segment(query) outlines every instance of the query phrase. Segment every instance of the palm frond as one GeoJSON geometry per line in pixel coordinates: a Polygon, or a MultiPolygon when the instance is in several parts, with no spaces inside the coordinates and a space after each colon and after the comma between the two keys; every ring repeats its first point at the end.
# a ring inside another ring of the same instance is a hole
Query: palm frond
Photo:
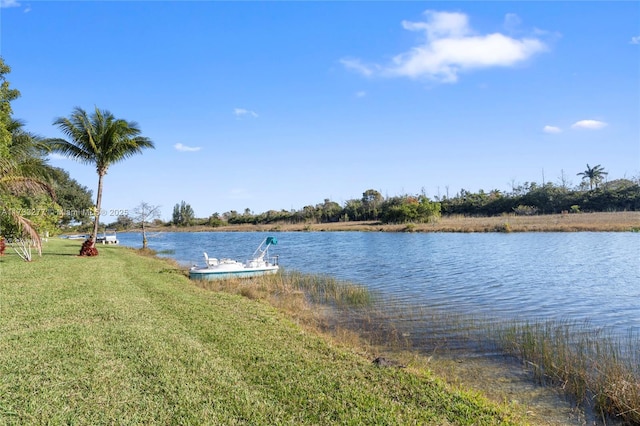
{"type": "Polygon", "coordinates": [[[16,162],[11,159],[2,157],[0,157],[0,182],[4,176],[7,176],[13,173],[17,170],[17,166],[16,162]]]}
{"type": "Polygon", "coordinates": [[[23,193],[41,193],[48,194],[51,198],[55,200],[55,192],[52,185],[45,179],[46,173],[42,163],[37,158],[30,161],[19,162],[8,158],[0,158],[0,192],[8,192],[15,195],[23,193]]]}
{"type": "Polygon", "coordinates": [[[76,107],[69,118],[63,117],[58,118],[53,122],[59,129],[64,134],[71,140],[69,141],[62,139],[52,139],[52,149],[75,160],[86,163],[87,162],[91,163],[93,161],[87,160],[87,154],[93,154],[96,150],[96,145],[94,136],[96,132],[94,124],[86,112],[82,108],[76,107]],[[69,145],[75,146],[75,149],[70,147],[69,145]],[[62,144],[63,140],[67,144],[62,144]]]}
{"type": "Polygon", "coordinates": [[[37,250],[39,255],[42,255],[42,241],[38,233],[34,227],[31,221],[18,214],[15,211],[11,210],[9,212],[13,219],[18,224],[21,231],[32,240],[37,250]]]}
{"type": "Polygon", "coordinates": [[[28,194],[35,194],[40,193],[47,194],[54,202],[56,198],[54,189],[48,182],[29,177],[19,176],[4,176],[0,178],[0,187],[13,194],[13,195],[28,194]]]}
{"type": "Polygon", "coordinates": [[[81,144],[79,144],[62,139],[53,138],[55,139],[47,139],[46,143],[47,143],[51,151],[56,152],[66,157],[84,164],[92,164],[95,162],[93,153],[81,144]]]}
{"type": "Polygon", "coordinates": [[[48,147],[43,142],[43,138],[24,129],[25,124],[24,121],[18,119],[10,118],[6,128],[11,134],[12,138],[10,148],[12,156],[15,158],[17,154],[26,151],[33,156],[41,156],[48,152],[48,147]]]}

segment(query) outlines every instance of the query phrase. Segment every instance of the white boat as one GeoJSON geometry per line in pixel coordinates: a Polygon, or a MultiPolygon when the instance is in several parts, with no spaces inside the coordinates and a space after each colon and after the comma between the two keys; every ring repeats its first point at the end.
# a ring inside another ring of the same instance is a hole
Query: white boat
{"type": "Polygon", "coordinates": [[[62,236],[63,239],[64,238],[72,240],[85,240],[89,237],[87,235],[83,234],[75,234],[71,235],[62,236]]]}
{"type": "Polygon", "coordinates": [[[204,267],[195,266],[190,269],[189,274],[190,278],[196,280],[210,280],[236,278],[246,278],[260,276],[270,274],[274,274],[279,271],[278,256],[269,257],[268,251],[270,246],[278,244],[276,237],[267,237],[258,247],[251,258],[244,263],[236,260],[223,258],[219,259],[209,257],[207,253],[204,253],[205,263],[204,267]]]}

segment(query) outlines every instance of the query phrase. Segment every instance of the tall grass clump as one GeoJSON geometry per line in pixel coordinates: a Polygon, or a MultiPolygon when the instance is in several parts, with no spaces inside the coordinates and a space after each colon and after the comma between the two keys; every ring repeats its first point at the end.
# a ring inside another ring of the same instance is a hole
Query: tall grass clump
{"type": "Polygon", "coordinates": [[[565,321],[545,321],[541,322],[516,322],[500,329],[497,334],[499,346],[505,351],[522,359],[540,383],[559,385],[564,392],[574,398],[578,404],[583,404],[591,408],[602,417],[616,418],[628,424],[640,424],[640,337],[637,332],[630,331],[626,337],[613,336],[604,329],[595,329],[587,323],[573,323],[565,321]]]}
{"type": "Polygon", "coordinates": [[[366,287],[347,281],[342,281],[327,275],[317,274],[305,274],[295,271],[291,271],[257,277],[250,280],[236,279],[220,280],[198,283],[203,287],[216,290],[231,290],[251,298],[266,298],[270,295],[281,298],[287,296],[303,294],[313,303],[344,307],[361,307],[371,305],[374,299],[372,294],[366,287]]]}
{"type": "Polygon", "coordinates": [[[312,302],[341,306],[359,307],[370,306],[374,299],[372,293],[364,286],[347,281],[339,280],[328,275],[318,274],[305,274],[295,271],[282,273],[282,280],[291,287],[305,292],[312,302]]]}

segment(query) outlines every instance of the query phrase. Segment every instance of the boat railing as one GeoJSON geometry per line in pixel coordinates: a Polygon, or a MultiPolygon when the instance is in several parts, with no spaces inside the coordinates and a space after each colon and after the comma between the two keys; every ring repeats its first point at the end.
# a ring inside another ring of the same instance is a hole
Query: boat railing
{"type": "Polygon", "coordinates": [[[266,237],[260,244],[253,254],[252,259],[259,260],[264,260],[265,258],[269,258],[268,252],[270,245],[277,245],[277,239],[274,237],[266,237]]]}

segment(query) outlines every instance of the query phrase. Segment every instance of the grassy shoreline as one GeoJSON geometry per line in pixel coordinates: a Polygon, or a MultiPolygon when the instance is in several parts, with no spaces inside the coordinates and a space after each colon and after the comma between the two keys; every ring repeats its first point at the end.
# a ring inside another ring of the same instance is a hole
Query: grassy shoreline
{"type": "Polygon", "coordinates": [[[295,319],[259,300],[198,288],[167,260],[141,256],[132,248],[102,246],[98,258],[76,257],[81,242],[52,239],[44,245],[44,256],[26,264],[12,253],[0,259],[0,424],[36,424],[49,423],[100,424],[116,422],[126,424],[440,424],[480,425],[523,424],[523,420],[505,406],[498,405],[477,394],[447,385],[424,368],[378,368],[364,355],[346,347],[338,346],[296,324],[295,319]]]}
{"type": "Polygon", "coordinates": [[[433,223],[417,224],[403,224],[393,225],[376,222],[350,222],[285,224],[281,223],[261,225],[244,224],[240,225],[229,225],[218,227],[202,226],[180,227],[172,226],[158,227],[152,228],[153,232],[169,231],[174,232],[202,232],[206,231],[223,232],[270,232],[279,231],[283,232],[322,231],[401,232],[621,232],[640,231],[640,212],[611,212],[609,213],[593,213],[559,214],[528,216],[506,215],[491,217],[476,217],[454,216],[443,217],[433,223]]]}

